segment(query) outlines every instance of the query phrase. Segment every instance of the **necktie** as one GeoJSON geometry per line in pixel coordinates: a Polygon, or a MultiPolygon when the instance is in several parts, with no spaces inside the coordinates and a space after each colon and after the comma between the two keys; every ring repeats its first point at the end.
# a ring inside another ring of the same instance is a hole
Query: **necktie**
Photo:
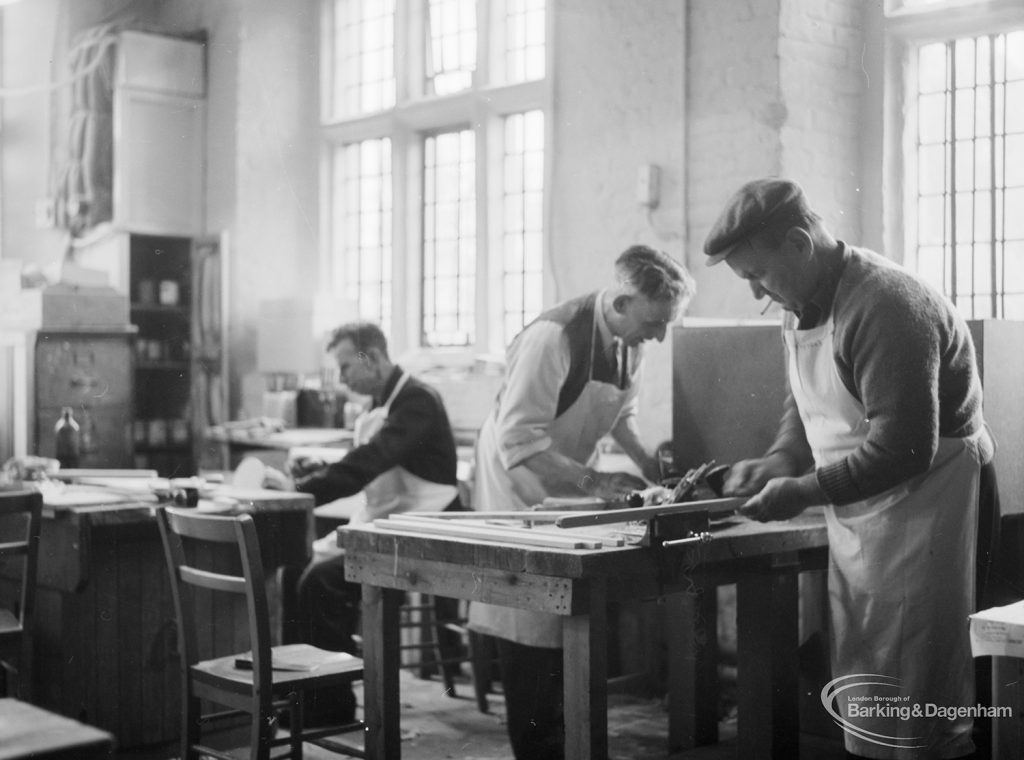
{"type": "Polygon", "coordinates": [[[613,369],[613,375],[619,388],[625,388],[628,375],[628,360],[627,349],[624,343],[620,339],[616,339],[612,342],[610,363],[613,369]]]}

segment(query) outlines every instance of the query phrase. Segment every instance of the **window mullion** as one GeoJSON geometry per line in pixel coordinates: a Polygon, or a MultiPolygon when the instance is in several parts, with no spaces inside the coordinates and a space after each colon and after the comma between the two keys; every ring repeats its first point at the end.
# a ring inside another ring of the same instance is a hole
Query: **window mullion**
{"type": "Polygon", "coordinates": [[[951,281],[950,286],[950,296],[955,304],[958,299],[958,267],[957,244],[957,203],[956,190],[957,186],[956,109],[956,77],[955,42],[951,41],[948,45],[948,59],[949,107],[948,140],[950,147],[950,186],[948,190],[949,198],[950,232],[951,281]]]}
{"type": "MultiPolygon", "coordinates": [[[[990,200],[990,232],[991,248],[990,263],[992,302],[991,318],[1001,317],[1005,309],[1005,284],[1001,289],[999,285],[998,268],[1000,243],[997,234],[997,216],[996,211],[1000,196],[997,191],[996,150],[997,131],[995,121],[996,76],[995,58],[996,35],[989,35],[989,54],[988,58],[989,78],[989,134],[989,185],[992,189],[990,200]]],[[[1003,266],[1005,272],[1005,260],[1003,266]]]]}
{"type": "Polygon", "coordinates": [[[496,327],[491,317],[496,294],[490,286],[493,281],[500,278],[501,270],[494,267],[493,231],[498,225],[498,216],[492,212],[493,189],[495,185],[494,176],[499,175],[494,158],[494,147],[491,132],[492,115],[484,103],[478,99],[476,107],[475,132],[477,151],[476,174],[476,230],[477,264],[476,301],[477,328],[475,348],[478,353],[487,353],[493,343],[492,334],[496,327]]]}

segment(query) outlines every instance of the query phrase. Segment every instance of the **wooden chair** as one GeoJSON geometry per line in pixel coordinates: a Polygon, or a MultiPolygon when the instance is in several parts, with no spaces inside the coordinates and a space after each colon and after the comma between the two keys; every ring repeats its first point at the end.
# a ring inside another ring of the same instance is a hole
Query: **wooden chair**
{"type": "Polygon", "coordinates": [[[359,658],[302,644],[272,647],[264,574],[255,529],[251,516],[217,516],[200,514],[188,509],[163,508],[156,511],[169,571],[178,630],[182,692],[181,760],[197,760],[202,755],[226,759],[233,756],[202,743],[202,725],[246,714],[250,715],[250,757],[254,760],[269,760],[271,748],[290,745],[290,758],[301,758],[303,741],[346,755],[365,758],[365,750],[328,737],[365,729],[361,721],[326,728],[303,729],[304,694],[309,689],[348,684],[363,677],[363,664],[359,658]],[[214,606],[242,596],[246,601],[250,651],[239,654],[212,653],[211,657],[200,659],[199,632],[209,625],[209,613],[214,606]],[[290,736],[275,739],[280,709],[289,711],[290,736]],[[226,710],[203,714],[200,700],[207,700],[226,710]],[[225,549],[231,550],[230,562],[240,570],[226,571],[225,549]]]}
{"type": "Polygon", "coordinates": [[[0,600],[0,664],[3,668],[8,695],[15,694],[25,701],[31,701],[33,688],[33,629],[40,529],[41,524],[42,494],[32,491],[0,491],[0,560],[6,576],[11,577],[11,566],[21,564],[20,572],[13,573],[21,590],[9,609],[0,600]],[[10,675],[16,675],[16,689],[12,690],[7,682],[10,675]]]}

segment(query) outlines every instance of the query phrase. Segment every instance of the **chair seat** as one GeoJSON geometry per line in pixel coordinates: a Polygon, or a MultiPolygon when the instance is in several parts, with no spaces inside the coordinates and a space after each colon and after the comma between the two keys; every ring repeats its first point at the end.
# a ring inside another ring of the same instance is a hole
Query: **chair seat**
{"type": "Polygon", "coordinates": [[[20,634],[22,629],[20,619],[7,609],[0,609],[0,636],[11,633],[20,634]]]}
{"type": "MultiPolygon", "coordinates": [[[[315,682],[317,686],[340,685],[361,679],[363,674],[363,660],[347,653],[324,650],[308,644],[292,644],[272,647],[274,666],[272,670],[274,696],[299,688],[309,687],[315,682]]],[[[195,680],[222,688],[229,685],[239,694],[249,693],[253,689],[254,673],[251,667],[239,667],[238,662],[249,661],[249,652],[201,661],[190,669],[195,680]]]]}

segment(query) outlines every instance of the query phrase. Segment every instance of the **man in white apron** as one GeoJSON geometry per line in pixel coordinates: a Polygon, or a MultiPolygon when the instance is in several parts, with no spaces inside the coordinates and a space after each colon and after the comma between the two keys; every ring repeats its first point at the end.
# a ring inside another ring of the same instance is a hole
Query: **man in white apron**
{"type": "Polygon", "coordinates": [[[994,451],[982,417],[982,395],[973,346],[966,323],[947,299],[917,277],[875,253],[835,240],[809,206],[799,185],[788,180],[766,179],[747,183],[731,199],[704,243],[709,266],[724,260],[749,285],[756,299],[767,296],[787,312],[782,328],[787,354],[789,395],[777,438],[764,457],[735,464],[726,483],[726,492],[752,496],[741,511],[759,521],[788,519],[812,505],[825,505],[830,551],[829,589],[832,629],[832,678],[822,699],[844,729],[846,749],[855,758],[957,758],[973,753],[971,716],[950,718],[950,710],[975,707],[973,666],[966,617],[973,611],[979,485],[994,451]]]}
{"type": "MultiPolygon", "coordinates": [[[[434,388],[411,376],[389,360],[386,338],[375,324],[358,323],[336,329],[327,348],[337,361],[341,379],[353,392],[373,398],[373,407],[355,421],[354,446],[340,461],[327,465],[309,459],[290,463],[296,490],[312,494],[317,505],[362,492],[366,503],[350,522],[357,525],[393,513],[460,509],[456,476],[456,446],[442,399],[434,388]]],[[[355,652],[353,637],[361,598],[361,586],[344,580],[344,560],[333,532],[314,543],[314,560],[299,580],[298,620],[301,640],[328,650],[355,652]]],[[[318,691],[307,706],[306,725],[344,722],[354,716],[355,700],[350,687],[318,691]]]]}
{"type": "MultiPolygon", "coordinates": [[[[652,339],[661,341],[693,289],[692,279],[682,266],[665,254],[644,246],[633,246],[616,259],[616,286],[566,302],[542,314],[519,334],[508,349],[505,380],[496,405],[481,429],[477,445],[474,510],[526,509],[547,497],[596,495],[611,498],[647,485],[641,478],[625,473],[598,472],[591,468],[598,441],[609,432],[649,480],[658,479],[657,463],[640,442],[635,419],[642,342],[652,339]]],[[[562,757],[562,636],[560,619],[554,615],[476,603],[470,607],[470,627],[497,637],[511,743],[517,760],[545,760],[562,757]]]]}

